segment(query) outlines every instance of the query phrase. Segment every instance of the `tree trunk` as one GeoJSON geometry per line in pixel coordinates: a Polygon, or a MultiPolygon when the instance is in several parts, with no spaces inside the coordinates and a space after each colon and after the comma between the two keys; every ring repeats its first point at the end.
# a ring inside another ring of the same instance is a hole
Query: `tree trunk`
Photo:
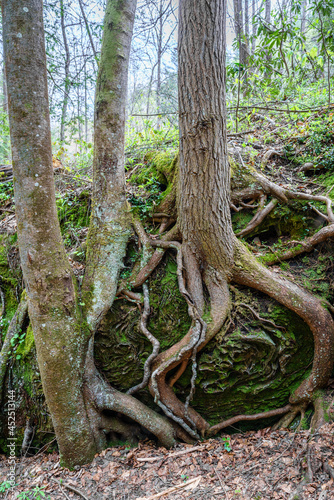
{"type": "Polygon", "coordinates": [[[116,292],[119,274],[122,267],[129,235],[131,219],[125,195],[124,142],[127,90],[128,66],[136,0],[109,0],[106,10],[100,62],[96,88],[95,103],[93,189],[93,205],[87,244],[87,263],[83,286],[83,296],[89,326],[94,333],[100,320],[111,306],[116,292]]]}
{"type": "MultiPolygon", "coordinates": [[[[193,437],[210,432],[210,426],[189,404],[192,398],[197,370],[196,354],[221,330],[230,308],[228,283],[233,280],[241,284],[263,291],[299,315],[309,326],[314,336],[315,352],[312,371],[291,396],[289,405],[277,410],[277,415],[291,410],[292,406],[310,402],[316,389],[325,385],[330,376],[334,358],[334,322],[320,300],[293,284],[276,276],[258,262],[234,236],[231,224],[229,195],[230,181],[226,147],[225,99],[225,0],[211,1],[205,3],[182,0],[180,4],[179,37],[179,76],[180,154],[178,205],[178,222],[182,235],[182,244],[173,242],[169,246],[177,250],[178,273],[180,290],[188,304],[192,323],[188,332],[178,343],[156,357],[153,363],[150,384],[150,391],[166,414],[177,422],[193,437]],[[171,388],[191,359],[192,365],[191,389],[185,403],[179,400],[171,388]],[[172,383],[166,381],[169,371],[179,366],[177,374],[172,376],[172,383]],[[205,302],[203,283],[210,297],[209,313],[205,302]]],[[[168,247],[169,242],[154,242],[154,246],[168,247]]]]}
{"type": "Polygon", "coordinates": [[[265,20],[268,25],[270,24],[271,18],[271,0],[265,0],[265,20]]]}
{"type": "Polygon", "coordinates": [[[82,385],[87,345],[87,333],[82,326],[81,314],[77,304],[77,293],[61,237],[56,208],[53,174],[44,37],[42,0],[27,0],[23,10],[21,0],[6,0],[2,2],[8,96],[16,213],[21,264],[28,297],[29,315],[33,328],[43,389],[52,418],[60,450],[68,465],[74,463],[84,454],[86,460],[92,459],[96,450],[86,411],[82,390],[82,385]]]}
{"type": "Polygon", "coordinates": [[[64,4],[63,0],[60,0],[60,6],[61,24],[63,40],[65,52],[64,75],[64,96],[63,100],[61,117],[60,140],[62,144],[65,139],[65,131],[67,111],[69,96],[70,83],[69,76],[70,59],[70,55],[66,32],[64,10],[64,4]]]}
{"type": "Polygon", "coordinates": [[[241,69],[246,69],[247,65],[248,53],[243,20],[243,5],[242,0],[233,0],[234,14],[234,21],[236,37],[238,42],[239,52],[239,62],[241,69]]]}
{"type": "Polygon", "coordinates": [[[306,14],[307,0],[302,0],[301,7],[301,34],[303,34],[305,33],[306,23],[306,14]]]}
{"type": "Polygon", "coordinates": [[[252,0],[252,55],[254,55],[256,44],[256,40],[257,24],[255,18],[255,0],[252,0]]]}
{"type": "MultiPolygon", "coordinates": [[[[157,45],[158,43],[157,50],[157,80],[156,97],[157,113],[160,114],[161,98],[161,77],[162,55],[162,48],[163,26],[163,4],[162,0],[160,0],[159,5],[159,18],[157,38],[157,45]]],[[[160,130],[161,120],[160,115],[157,118],[157,129],[160,130]]]]}

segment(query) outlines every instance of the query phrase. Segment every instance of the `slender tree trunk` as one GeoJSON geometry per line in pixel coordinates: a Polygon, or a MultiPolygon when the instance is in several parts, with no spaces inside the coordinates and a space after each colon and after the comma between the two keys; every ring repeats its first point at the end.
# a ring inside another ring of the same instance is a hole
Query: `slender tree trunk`
{"type": "MultiPolygon", "coordinates": [[[[160,111],[161,101],[161,77],[162,55],[162,48],[163,26],[163,0],[160,0],[159,5],[159,24],[158,31],[157,62],[157,82],[156,95],[157,113],[161,112],[160,111]]],[[[161,119],[159,115],[157,118],[157,128],[159,131],[161,124],[161,119]]]]}
{"type": "Polygon", "coordinates": [[[64,2],[63,0],[60,0],[60,7],[61,25],[64,47],[65,51],[64,78],[64,97],[62,107],[61,120],[60,137],[60,141],[64,143],[65,137],[65,131],[67,111],[69,95],[70,82],[69,77],[70,59],[70,55],[68,43],[67,39],[65,23],[64,2]]]}
{"type": "Polygon", "coordinates": [[[85,77],[84,86],[84,100],[85,120],[85,141],[87,144],[88,140],[88,115],[87,96],[87,72],[86,63],[85,61],[84,72],[84,79],[85,77]]]}
{"type": "MultiPolygon", "coordinates": [[[[7,90],[6,81],[5,66],[4,64],[2,69],[3,85],[3,100],[2,105],[3,113],[3,128],[7,128],[6,119],[6,115],[8,115],[8,103],[7,90]]],[[[6,164],[9,159],[9,151],[10,147],[8,135],[4,133],[2,136],[3,158],[3,160],[6,164]]]]}
{"type": "Polygon", "coordinates": [[[124,144],[125,120],[127,96],[128,66],[136,0],[110,0],[106,8],[101,54],[95,99],[93,194],[93,202],[91,220],[87,243],[87,264],[83,287],[88,323],[94,333],[99,322],[111,305],[116,292],[119,274],[122,267],[129,235],[131,218],[125,195],[124,144]]]}
{"type": "Polygon", "coordinates": [[[271,18],[271,0],[265,0],[265,20],[268,25],[270,24],[271,18]]]}
{"type": "Polygon", "coordinates": [[[252,55],[254,54],[256,45],[256,40],[257,24],[255,18],[255,0],[252,0],[252,50],[252,55]]]}
{"type": "Polygon", "coordinates": [[[249,46],[249,0],[244,0],[244,4],[245,20],[245,35],[247,49],[249,46]]]}
{"type": "Polygon", "coordinates": [[[307,0],[302,0],[301,7],[301,34],[303,34],[305,33],[306,25],[306,14],[307,0]]]}
{"type": "Polygon", "coordinates": [[[93,54],[97,65],[98,65],[98,58],[95,47],[91,32],[87,18],[85,12],[82,0],[79,0],[79,4],[80,8],[85,24],[86,29],[89,39],[93,54]]]}
{"type": "Polygon", "coordinates": [[[246,69],[247,65],[248,54],[247,49],[247,45],[245,41],[245,36],[243,18],[243,7],[242,0],[233,0],[234,12],[234,21],[236,36],[238,42],[239,52],[239,60],[240,68],[246,69]]]}
{"type": "Polygon", "coordinates": [[[44,36],[42,0],[26,0],[24,10],[21,0],[4,0],[2,4],[4,27],[5,53],[14,180],[15,201],[21,264],[28,297],[29,315],[33,328],[43,389],[52,418],[60,450],[68,464],[77,463],[78,458],[84,454],[86,460],[93,458],[96,448],[87,416],[82,390],[82,384],[87,346],[87,334],[81,324],[81,315],[77,305],[77,294],[68,260],[63,245],[57,215],[53,175],[44,36]]]}

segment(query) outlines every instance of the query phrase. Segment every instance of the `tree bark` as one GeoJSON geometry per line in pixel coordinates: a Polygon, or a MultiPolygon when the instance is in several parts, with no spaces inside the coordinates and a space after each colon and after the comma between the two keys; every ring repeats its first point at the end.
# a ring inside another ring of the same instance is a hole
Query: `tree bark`
{"type": "Polygon", "coordinates": [[[179,49],[180,171],[178,199],[178,222],[182,235],[182,244],[174,242],[152,242],[153,246],[177,249],[177,257],[179,288],[188,305],[192,323],[188,333],[176,344],[157,356],[153,363],[150,390],[156,401],[166,414],[177,422],[193,437],[210,432],[208,423],[194,410],[189,405],[194,389],[194,381],[196,377],[196,354],[221,330],[230,308],[228,284],[232,280],[265,292],[296,313],[308,324],[314,336],[315,352],[312,371],[291,396],[290,403],[284,410],[294,412],[294,405],[312,401],[314,391],[325,385],[331,373],[334,356],[334,322],[320,300],[293,284],[276,276],[258,262],[235,237],[231,226],[229,193],[230,189],[230,170],[228,165],[226,147],[224,50],[225,46],[225,0],[198,2],[182,0],[180,4],[179,36],[178,41],[179,49]],[[168,372],[180,365],[178,372],[182,372],[191,359],[192,365],[191,391],[185,403],[178,400],[170,385],[166,383],[168,372]],[[210,300],[209,322],[204,315],[205,307],[203,284],[205,284],[210,300]]]}
{"type": "Polygon", "coordinates": [[[93,187],[93,205],[87,244],[87,265],[83,285],[83,295],[89,328],[94,332],[99,322],[111,305],[115,296],[119,274],[122,267],[129,235],[131,218],[125,196],[124,141],[127,89],[128,65],[136,2],[135,0],[110,0],[107,5],[104,23],[104,29],[99,70],[96,87],[95,105],[93,187]]]}
{"type": "Polygon", "coordinates": [[[32,324],[44,393],[52,418],[61,454],[69,465],[75,463],[84,455],[86,460],[92,459],[96,449],[86,412],[82,389],[82,384],[87,344],[87,333],[81,326],[81,315],[77,303],[77,292],[62,241],[55,202],[50,129],[44,37],[42,0],[27,0],[23,9],[21,0],[6,0],[2,2],[8,96],[16,213],[21,264],[28,297],[29,316],[32,324]]]}

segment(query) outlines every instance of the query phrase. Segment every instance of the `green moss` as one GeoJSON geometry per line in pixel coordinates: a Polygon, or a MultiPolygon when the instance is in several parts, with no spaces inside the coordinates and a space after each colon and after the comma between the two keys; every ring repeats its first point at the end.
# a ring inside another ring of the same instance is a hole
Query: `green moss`
{"type": "MultiPolygon", "coordinates": [[[[237,308],[237,315],[234,319],[235,329],[230,330],[227,335],[217,335],[198,356],[196,390],[192,404],[211,424],[239,413],[255,413],[283,406],[287,403],[291,393],[309,373],[313,354],[313,338],[309,329],[298,316],[269,298],[259,294],[255,297],[250,291],[241,291],[234,301],[250,304],[261,316],[269,319],[284,329],[278,329],[257,321],[246,308],[237,308]]],[[[123,391],[143,380],[143,364],[153,349],[139,329],[140,314],[136,306],[122,301],[117,301],[102,325],[96,338],[95,352],[99,368],[104,372],[111,384],[123,391]]],[[[151,313],[148,328],[161,341],[161,352],[179,341],[187,332],[190,325],[186,303],[178,291],[176,265],[171,255],[163,263],[149,280],[151,313]]],[[[173,387],[181,400],[185,400],[190,388],[191,364],[189,364],[186,371],[173,387]]],[[[138,395],[144,402],[155,406],[146,389],[138,395]]],[[[210,319],[209,311],[206,310],[206,319],[210,319]]]]}
{"type": "Polygon", "coordinates": [[[24,342],[19,345],[16,350],[16,356],[18,356],[18,354],[23,361],[27,355],[31,352],[34,347],[34,338],[33,331],[31,325],[32,324],[29,324],[24,340],[24,342]]]}
{"type": "MultiPolygon", "coordinates": [[[[95,354],[98,366],[103,370],[111,384],[121,390],[125,391],[142,380],[144,363],[152,350],[152,346],[139,329],[140,314],[136,305],[130,305],[125,301],[116,301],[107,316],[103,321],[96,337],[95,354]]],[[[161,344],[161,351],[171,346],[186,334],[190,325],[190,321],[187,310],[187,306],[179,291],[176,271],[177,267],[172,257],[168,257],[164,265],[157,270],[149,279],[150,302],[152,313],[149,319],[148,328],[161,344]]]]}
{"type": "Polygon", "coordinates": [[[155,182],[167,186],[173,179],[177,157],[174,149],[156,153],[158,152],[152,151],[145,155],[142,167],[133,173],[130,179],[131,182],[138,185],[143,185],[149,188],[155,182]]]}
{"type": "Polygon", "coordinates": [[[5,297],[5,314],[0,320],[0,335],[4,336],[7,330],[8,325],[13,316],[14,315],[18,305],[18,296],[21,290],[22,275],[21,270],[19,265],[18,250],[14,235],[6,236],[8,235],[0,235],[0,285],[5,297]]]}

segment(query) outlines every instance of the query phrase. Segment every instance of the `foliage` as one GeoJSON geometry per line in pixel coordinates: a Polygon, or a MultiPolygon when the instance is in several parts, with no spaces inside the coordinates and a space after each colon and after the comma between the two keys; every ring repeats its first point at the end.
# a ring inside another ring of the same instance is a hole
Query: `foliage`
{"type": "Polygon", "coordinates": [[[0,493],[4,493],[8,490],[13,487],[12,483],[9,481],[3,481],[0,485],[0,493]]]}
{"type": "Polygon", "coordinates": [[[45,498],[46,500],[46,498],[51,500],[51,496],[46,496],[45,492],[43,491],[44,487],[41,488],[37,486],[32,490],[26,491],[20,493],[17,497],[17,499],[24,500],[41,500],[45,498]]]}

